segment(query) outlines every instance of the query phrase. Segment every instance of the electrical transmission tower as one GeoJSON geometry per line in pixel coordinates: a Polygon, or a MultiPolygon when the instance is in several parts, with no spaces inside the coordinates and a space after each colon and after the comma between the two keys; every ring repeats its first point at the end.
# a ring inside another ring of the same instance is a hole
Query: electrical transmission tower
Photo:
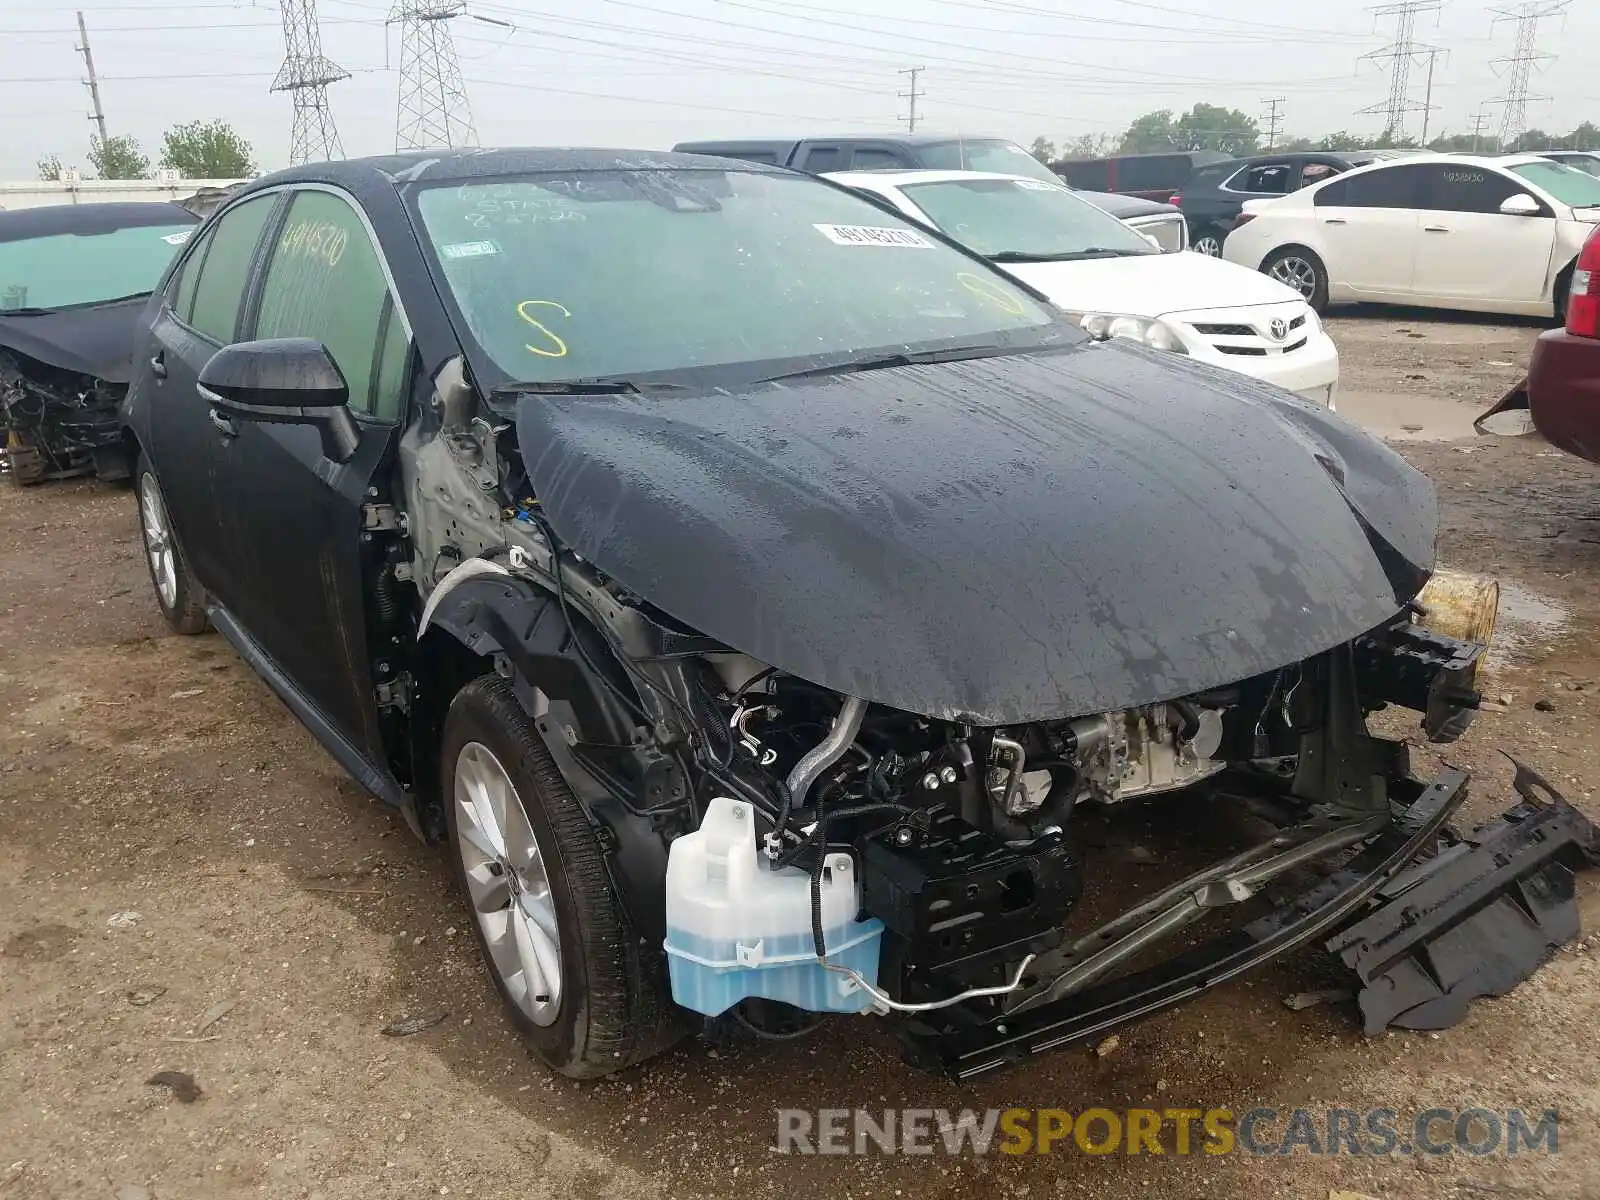
{"type": "Polygon", "coordinates": [[[915,133],[918,118],[918,101],[926,94],[918,91],[918,78],[926,68],[920,66],[911,68],[903,69],[898,73],[908,76],[910,81],[910,91],[898,93],[899,98],[908,100],[909,108],[907,117],[902,119],[906,121],[909,133],[915,133]]]}
{"type": "Polygon", "coordinates": [[[285,59],[270,87],[271,92],[290,91],[293,99],[293,119],[290,164],[341,159],[343,151],[328,101],[327,86],[348,78],[350,74],[322,54],[315,0],[279,0],[286,53],[285,59]]]}
{"type": "Polygon", "coordinates": [[[1508,150],[1517,137],[1526,130],[1526,113],[1528,100],[1548,98],[1530,96],[1528,90],[1531,72],[1535,64],[1554,56],[1536,50],[1536,36],[1540,21],[1564,12],[1570,0],[1537,0],[1512,7],[1495,9],[1495,25],[1504,20],[1514,20],[1516,24],[1515,50],[1509,58],[1496,60],[1491,66],[1508,68],[1505,96],[1491,102],[1502,106],[1500,145],[1502,150],[1508,150]]]}
{"type": "Polygon", "coordinates": [[[1385,115],[1384,137],[1392,141],[1404,138],[1405,115],[1410,112],[1419,110],[1422,106],[1409,98],[1410,71],[1420,55],[1434,49],[1418,43],[1415,38],[1416,16],[1430,12],[1437,13],[1442,6],[1442,0],[1401,0],[1401,2],[1382,5],[1370,9],[1377,22],[1389,16],[1395,19],[1395,36],[1391,43],[1364,56],[1368,60],[1389,62],[1390,88],[1386,101],[1358,110],[1363,113],[1381,113],[1385,115]]]}
{"type": "Polygon", "coordinates": [[[449,21],[465,12],[465,0],[397,0],[388,21],[401,23],[401,52],[396,141],[397,150],[477,145],[477,137],[449,21]]]}

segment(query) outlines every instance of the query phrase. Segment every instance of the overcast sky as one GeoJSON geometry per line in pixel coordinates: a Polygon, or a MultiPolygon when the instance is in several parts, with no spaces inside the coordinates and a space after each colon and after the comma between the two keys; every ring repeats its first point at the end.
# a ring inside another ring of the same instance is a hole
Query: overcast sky
{"type": "MultiPolygon", "coordinates": [[[[1357,111],[1388,96],[1387,64],[1358,61],[1393,37],[1361,0],[1326,0],[1314,6],[1265,6],[1253,0],[876,0],[872,5],[846,0],[483,0],[470,0],[469,14],[451,22],[481,144],[583,144],[662,149],[685,138],[889,129],[906,113],[904,67],[923,66],[921,111],[927,130],[1064,140],[1083,133],[1118,132],[1142,111],[1208,101],[1264,115],[1266,99],[1279,97],[1290,134],[1382,130],[1383,117],[1357,111]]],[[[148,152],[159,146],[161,130],[181,120],[221,117],[249,138],[264,169],[285,165],[292,101],[267,89],[284,53],[276,2],[215,0],[183,5],[144,0],[0,0],[0,179],[31,179],[38,158],[55,153],[68,165],[83,164],[90,130],[74,13],[85,15],[111,134],[133,134],[148,152]]],[[[385,28],[385,0],[319,0],[324,51],[353,75],[329,90],[347,155],[382,152],[394,148],[399,28],[385,28]]],[[[1418,18],[1416,38],[1450,51],[1436,60],[1430,133],[1470,131],[1480,106],[1505,92],[1504,68],[1491,63],[1514,49],[1515,27],[1472,0],[1446,0],[1441,11],[1418,18]]],[[[1600,2],[1581,0],[1540,27],[1539,48],[1555,56],[1535,70],[1528,124],[1560,133],[1600,114],[1600,2]]],[[[1410,94],[1420,104],[1426,86],[1426,65],[1412,67],[1410,94]]],[[[1419,111],[1407,117],[1413,136],[1422,130],[1419,111]]]]}

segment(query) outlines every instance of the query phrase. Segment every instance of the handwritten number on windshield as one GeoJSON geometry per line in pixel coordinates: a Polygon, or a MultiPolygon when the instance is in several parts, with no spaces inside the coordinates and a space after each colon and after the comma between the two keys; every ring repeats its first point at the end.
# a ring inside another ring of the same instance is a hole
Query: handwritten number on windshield
{"type": "Polygon", "coordinates": [[[1017,298],[1004,291],[995,283],[968,272],[962,272],[957,275],[958,280],[966,290],[1011,315],[1018,316],[1026,315],[1026,308],[1017,298]]]}
{"type": "Polygon", "coordinates": [[[568,350],[566,342],[531,313],[530,310],[537,307],[547,307],[557,309],[563,317],[570,318],[572,314],[565,306],[557,302],[548,300],[527,300],[518,304],[516,311],[521,318],[549,339],[554,349],[541,348],[532,344],[527,344],[526,348],[529,352],[543,357],[559,358],[567,356],[568,350]]]}

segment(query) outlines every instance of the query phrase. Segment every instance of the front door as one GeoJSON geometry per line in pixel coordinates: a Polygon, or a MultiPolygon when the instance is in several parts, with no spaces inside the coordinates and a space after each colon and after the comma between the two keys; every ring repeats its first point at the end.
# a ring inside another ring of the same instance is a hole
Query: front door
{"type": "Polygon", "coordinates": [[[383,761],[375,695],[374,592],[382,565],[362,537],[367,491],[394,453],[408,364],[409,334],[391,293],[378,251],[353,202],[328,190],[297,191],[267,255],[248,336],[253,338],[312,337],[323,343],[349,384],[349,407],[360,429],[359,445],[350,460],[339,464],[324,457],[320,435],[312,426],[261,423],[235,418],[218,473],[218,488],[241,533],[232,548],[237,569],[250,583],[233,614],[257,647],[336,731],[372,761],[383,761]]]}
{"type": "Polygon", "coordinates": [[[1556,232],[1555,215],[1546,208],[1537,216],[1507,215],[1498,210],[1509,197],[1530,192],[1513,178],[1485,167],[1462,164],[1435,164],[1427,167],[1427,182],[1415,263],[1414,290],[1418,298],[1441,304],[1482,302],[1536,304],[1544,299],[1556,232]]]}

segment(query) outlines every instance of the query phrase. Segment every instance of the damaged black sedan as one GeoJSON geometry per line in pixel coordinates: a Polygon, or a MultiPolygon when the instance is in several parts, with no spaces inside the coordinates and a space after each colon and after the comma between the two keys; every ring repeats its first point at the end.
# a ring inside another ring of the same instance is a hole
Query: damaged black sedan
{"type": "Polygon", "coordinates": [[[127,479],[133,465],[124,459],[118,412],[130,377],[132,340],[139,313],[200,218],[174,203],[125,203],[61,204],[0,214],[0,455],[12,483],[26,485],[53,478],[92,474],[107,480],[127,479]]]}
{"type": "Polygon", "coordinates": [[[1423,779],[1367,719],[1390,705],[1414,711],[1418,739],[1453,740],[1473,716],[1487,623],[1437,588],[1433,488],[1384,444],[1284,391],[1119,340],[1095,342],[984,260],[827,182],[762,166],[677,154],[508,150],[421,154],[297,168],[248,184],[209,221],[148,308],[124,416],[151,576],[163,614],[182,633],[217,628],[346,768],[425,839],[446,841],[495,987],[537,1054],[557,1072],[592,1077],[635,1064],[709,1022],[789,1038],[844,1012],[894,1021],[914,1061],[964,1077],[1098,1035],[1310,942],[1335,950],[1361,978],[1368,1027],[1448,1025],[1472,997],[1506,990],[1576,931],[1572,876],[1595,856],[1594,828],[1525,767],[1521,801],[1495,824],[1457,832],[1467,778],[1449,768],[1423,779]],[[1164,885],[1120,867],[1088,825],[1140,809],[1197,848],[1236,822],[1240,837],[1201,862],[1174,857],[1164,885]]]}

